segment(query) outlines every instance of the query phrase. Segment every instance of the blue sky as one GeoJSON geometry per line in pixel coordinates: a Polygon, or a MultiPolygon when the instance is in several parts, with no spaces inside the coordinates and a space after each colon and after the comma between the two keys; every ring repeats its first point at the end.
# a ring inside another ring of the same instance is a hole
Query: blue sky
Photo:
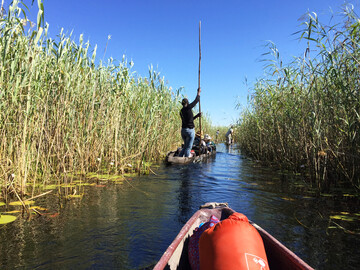
{"type": "MultiPolygon", "coordinates": [[[[98,58],[103,57],[108,35],[112,35],[106,51],[105,59],[111,57],[120,61],[123,55],[134,62],[133,71],[142,76],[147,76],[150,64],[162,75],[173,89],[184,87],[183,93],[191,99],[195,97],[198,81],[198,26],[200,19],[202,25],[201,36],[202,53],[201,74],[201,111],[208,113],[214,125],[228,125],[236,121],[240,113],[235,107],[238,102],[245,106],[250,87],[258,77],[262,76],[264,63],[259,61],[263,53],[267,52],[264,46],[269,39],[277,45],[285,63],[293,57],[301,55],[305,47],[305,43],[299,43],[296,36],[292,34],[300,29],[300,17],[308,11],[315,11],[323,23],[328,23],[332,10],[336,15],[344,1],[336,0],[303,0],[299,1],[271,0],[237,1],[185,0],[64,0],[44,0],[45,19],[50,25],[49,32],[51,36],[57,35],[62,27],[68,33],[73,32],[73,37],[77,41],[80,34],[84,33],[84,39],[89,40],[92,46],[98,44],[98,58]],[[245,84],[246,77],[248,86],[245,84]]],[[[359,0],[351,0],[355,7],[359,9],[359,0]]],[[[37,9],[36,2],[33,10],[37,9]]]]}

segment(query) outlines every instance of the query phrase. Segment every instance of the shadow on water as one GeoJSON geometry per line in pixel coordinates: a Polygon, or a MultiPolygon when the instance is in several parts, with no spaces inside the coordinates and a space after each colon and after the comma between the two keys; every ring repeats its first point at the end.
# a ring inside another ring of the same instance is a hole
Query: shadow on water
{"type": "Polygon", "coordinates": [[[190,183],[192,174],[191,173],[191,166],[186,166],[182,168],[180,176],[183,179],[180,184],[178,199],[179,209],[180,213],[179,218],[179,222],[183,224],[184,223],[186,223],[186,218],[184,217],[188,217],[191,213],[191,204],[190,183]]]}
{"type": "MultiPolygon", "coordinates": [[[[62,208],[56,195],[39,198],[35,203],[60,214],[52,218],[45,216],[33,218],[29,221],[19,218],[13,223],[2,227],[0,231],[0,269],[126,269],[139,269],[153,264],[158,260],[184,224],[201,205],[208,201],[227,202],[233,209],[246,215],[269,232],[312,266],[318,269],[356,269],[360,262],[359,235],[347,233],[338,228],[333,228],[330,217],[341,212],[359,213],[359,206],[333,198],[314,198],[310,196],[303,196],[303,186],[297,181],[289,181],[288,176],[268,168],[263,168],[256,163],[241,156],[241,152],[235,145],[228,147],[220,143],[215,159],[204,163],[167,167],[162,164],[155,170],[156,175],[138,177],[118,185],[113,184],[97,187],[83,187],[87,190],[81,200],[62,201],[62,208]]],[[[339,225],[351,231],[359,230],[360,221],[351,222],[338,221],[339,225]]]]}

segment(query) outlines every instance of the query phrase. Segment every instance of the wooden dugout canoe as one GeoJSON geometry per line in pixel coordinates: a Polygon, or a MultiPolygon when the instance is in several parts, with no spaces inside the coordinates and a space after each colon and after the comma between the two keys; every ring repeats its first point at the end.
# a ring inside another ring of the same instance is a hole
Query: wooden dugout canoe
{"type": "MultiPolygon", "coordinates": [[[[194,229],[204,222],[206,222],[210,219],[211,215],[214,215],[221,220],[226,218],[235,212],[225,204],[209,203],[200,208],[188,221],[182,228],[177,236],[164,253],[159,261],[154,268],[155,270],[166,269],[191,269],[188,259],[188,242],[190,237],[193,233],[194,229]]],[[[292,269],[314,269],[306,263],[267,232],[255,223],[249,222],[255,227],[262,237],[270,269],[285,270],[292,269]]]]}
{"type": "Polygon", "coordinates": [[[165,162],[168,164],[179,164],[183,165],[184,164],[195,163],[203,161],[208,159],[216,155],[216,151],[214,149],[213,151],[206,154],[198,155],[200,156],[188,157],[183,157],[175,156],[175,151],[172,151],[168,153],[165,159],[165,162]]]}

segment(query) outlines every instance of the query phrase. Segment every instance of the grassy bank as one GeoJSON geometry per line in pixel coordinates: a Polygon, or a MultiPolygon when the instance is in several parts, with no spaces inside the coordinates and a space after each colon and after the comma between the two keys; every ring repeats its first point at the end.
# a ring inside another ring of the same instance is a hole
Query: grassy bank
{"type": "Polygon", "coordinates": [[[242,112],[239,122],[238,133],[239,141],[244,151],[255,158],[277,166],[306,174],[312,183],[322,190],[335,186],[351,186],[359,191],[360,185],[360,69],[360,19],[350,6],[343,8],[342,23],[328,26],[321,23],[314,12],[307,14],[307,19],[303,22],[304,29],[298,33],[301,39],[306,41],[307,46],[303,56],[297,58],[288,65],[284,66],[281,61],[278,50],[274,44],[270,44],[269,48],[274,57],[267,68],[269,76],[259,79],[254,86],[249,107],[242,112]]]}
{"type": "Polygon", "coordinates": [[[44,183],[61,174],[76,172],[86,173],[105,169],[114,173],[122,172],[128,164],[133,164],[158,158],[180,141],[179,97],[174,95],[157,73],[151,70],[148,79],[135,76],[125,58],[120,62],[110,59],[103,63],[97,61],[96,46],[92,49],[89,43],[84,41],[81,35],[78,42],[62,33],[55,40],[47,36],[48,25],[43,24],[43,5],[39,6],[38,22],[32,26],[24,17],[21,2],[14,1],[2,18],[0,25],[0,52],[1,56],[0,71],[0,187],[7,188],[12,185],[24,190],[27,183],[44,183]]]}

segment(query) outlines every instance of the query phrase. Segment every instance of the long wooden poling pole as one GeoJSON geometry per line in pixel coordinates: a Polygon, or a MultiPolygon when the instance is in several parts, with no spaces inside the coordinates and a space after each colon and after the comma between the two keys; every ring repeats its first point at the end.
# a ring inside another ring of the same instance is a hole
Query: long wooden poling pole
{"type": "MultiPolygon", "coordinates": [[[[201,63],[201,21],[199,21],[199,61],[198,78],[198,88],[200,88],[200,79],[201,63]]],[[[200,137],[202,133],[201,120],[201,115],[199,118],[199,119],[200,137]]],[[[200,98],[199,101],[199,113],[201,113],[201,107],[200,98]]]]}

